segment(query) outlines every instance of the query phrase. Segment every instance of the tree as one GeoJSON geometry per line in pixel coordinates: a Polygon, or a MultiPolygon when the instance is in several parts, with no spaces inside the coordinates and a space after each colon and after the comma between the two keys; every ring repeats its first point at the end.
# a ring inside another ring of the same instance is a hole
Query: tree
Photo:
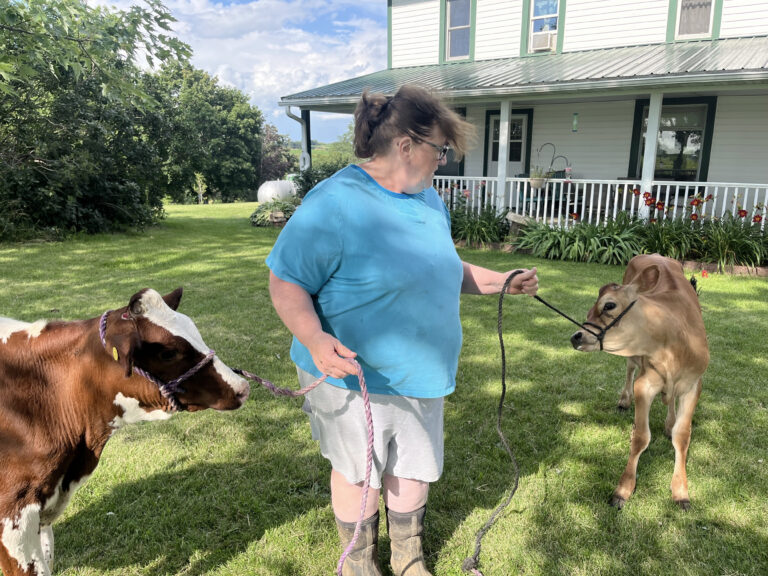
{"type": "Polygon", "coordinates": [[[172,63],[161,70],[157,83],[165,87],[166,97],[164,104],[169,124],[173,127],[166,168],[170,195],[175,202],[188,201],[192,198],[196,172],[202,174],[208,186],[209,193],[225,201],[255,198],[261,167],[261,136],[263,125],[261,111],[249,104],[246,96],[236,89],[219,86],[218,80],[207,73],[189,66],[172,63]]]}
{"type": "Polygon", "coordinates": [[[164,180],[162,171],[163,123],[153,99],[142,89],[142,73],[135,63],[135,56],[144,49],[149,59],[186,58],[187,46],[159,32],[173,20],[159,2],[147,2],[149,9],[134,7],[123,13],[88,7],[84,2],[63,0],[19,0],[0,4],[0,199],[0,238],[18,238],[39,234],[54,235],[76,231],[93,232],[144,226],[161,217],[164,180]]]}
{"type": "Polygon", "coordinates": [[[150,65],[172,60],[186,60],[191,53],[190,48],[175,37],[164,32],[170,32],[170,26],[175,20],[159,0],[145,0],[143,6],[133,5],[125,12],[90,6],[84,0],[2,0],[0,7],[0,91],[10,95],[19,95],[24,86],[43,78],[68,73],[76,80],[86,76],[99,76],[104,97],[150,103],[137,87],[141,72],[137,60],[142,54],[150,65]],[[128,66],[114,67],[116,58],[128,66]]]}
{"type": "Polygon", "coordinates": [[[298,167],[298,162],[295,155],[291,154],[289,137],[279,134],[276,127],[271,124],[265,124],[262,138],[261,174],[259,184],[266,181],[283,179],[286,174],[297,171],[298,167]]]}

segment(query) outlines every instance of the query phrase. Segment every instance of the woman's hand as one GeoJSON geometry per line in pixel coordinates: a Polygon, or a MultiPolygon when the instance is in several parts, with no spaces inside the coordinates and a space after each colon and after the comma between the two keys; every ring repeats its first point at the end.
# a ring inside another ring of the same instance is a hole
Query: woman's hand
{"type": "Polygon", "coordinates": [[[320,330],[305,343],[313,359],[315,366],[324,374],[334,378],[341,379],[349,375],[358,374],[358,364],[354,360],[356,353],[349,349],[333,336],[320,330]]]}
{"type": "Polygon", "coordinates": [[[507,289],[507,294],[526,294],[530,296],[535,296],[538,290],[538,280],[536,266],[531,269],[520,269],[507,272],[504,277],[508,278],[511,273],[521,270],[521,273],[515,276],[510,283],[507,289]]]}

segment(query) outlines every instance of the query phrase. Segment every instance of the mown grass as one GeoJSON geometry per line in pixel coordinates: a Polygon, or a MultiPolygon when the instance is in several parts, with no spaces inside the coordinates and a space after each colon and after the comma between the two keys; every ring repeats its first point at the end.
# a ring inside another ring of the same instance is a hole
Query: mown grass
{"type": "MultiPolygon", "coordinates": [[[[632,417],[614,409],[624,377],[624,360],[601,353],[575,353],[567,341],[574,327],[531,298],[506,298],[503,322],[508,364],[508,392],[502,426],[521,466],[520,487],[511,504],[484,539],[479,564],[485,575],[760,575],[768,573],[768,359],[768,280],[712,275],[699,281],[712,358],[695,418],[688,467],[692,509],[684,513],[672,503],[668,489],[673,467],[673,448],[663,433],[664,407],[657,401],[652,410],[652,443],[640,462],[637,492],[620,513],[607,502],[626,462],[632,417]]],[[[98,469],[56,524],[56,574],[64,576],[127,575],[330,575],[340,553],[329,502],[328,467],[311,438],[300,400],[279,399],[256,387],[248,403],[237,412],[182,414],[166,422],[125,427],[108,442],[98,469]]],[[[288,357],[290,338],[270,305],[264,261],[278,232],[248,225],[255,204],[169,206],[167,221],[143,234],[90,237],[54,244],[0,245],[0,314],[24,320],[89,318],[125,304],[133,293],[147,285],[165,293],[181,285],[185,290],[180,309],[195,320],[208,344],[230,365],[247,369],[284,386],[295,386],[295,372],[288,357]]],[[[461,574],[461,562],[473,552],[475,534],[510,489],[511,466],[495,432],[495,411],[500,392],[500,356],[496,330],[496,297],[463,297],[462,306],[465,342],[459,366],[458,389],[446,402],[446,463],[444,477],[433,486],[429,503],[426,544],[429,565],[437,576],[461,574]]],[[[576,318],[583,318],[602,284],[622,278],[620,267],[543,261],[521,255],[461,249],[462,258],[499,270],[538,265],[542,296],[576,318]]]]}

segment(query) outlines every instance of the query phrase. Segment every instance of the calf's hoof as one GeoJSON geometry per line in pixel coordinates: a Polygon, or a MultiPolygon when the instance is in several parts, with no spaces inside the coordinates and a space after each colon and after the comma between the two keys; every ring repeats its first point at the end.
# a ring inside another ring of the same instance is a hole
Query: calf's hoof
{"type": "Polygon", "coordinates": [[[610,501],[611,506],[616,507],[620,511],[626,503],[626,499],[616,493],[614,493],[611,498],[610,501]]]}
{"type": "Polygon", "coordinates": [[[680,500],[675,500],[675,501],[682,510],[686,511],[690,509],[691,505],[691,503],[689,499],[682,499],[680,500]]]}

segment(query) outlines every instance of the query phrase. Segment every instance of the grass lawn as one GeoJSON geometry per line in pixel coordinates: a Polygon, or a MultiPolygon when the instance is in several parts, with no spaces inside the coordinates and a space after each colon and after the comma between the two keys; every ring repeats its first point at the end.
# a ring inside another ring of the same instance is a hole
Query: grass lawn
{"type": "MultiPolygon", "coordinates": [[[[607,503],[626,463],[633,415],[615,410],[625,371],[623,359],[600,353],[585,354],[573,351],[568,340],[575,327],[530,297],[506,298],[503,318],[508,365],[504,429],[521,467],[520,487],[513,501],[484,539],[479,567],[485,575],[607,575],[732,576],[768,574],[768,283],[766,279],[712,275],[698,279],[712,358],[695,418],[687,468],[693,508],[684,513],[672,502],[669,491],[675,452],[663,432],[665,409],[658,399],[651,411],[652,442],[640,461],[637,491],[620,513],[607,503]]],[[[329,468],[313,441],[299,400],[276,398],[255,386],[245,407],[232,413],[184,413],[166,422],[137,425],[119,430],[107,445],[99,467],[55,525],[57,576],[125,575],[326,576],[334,571],[339,552],[328,487],[329,468]]],[[[91,318],[126,304],[133,293],[147,286],[165,293],[183,285],[181,310],[194,319],[207,343],[231,366],[244,368],[284,386],[297,386],[289,356],[290,337],[270,305],[264,261],[278,231],[250,227],[248,219],[256,204],[169,206],[166,221],[142,234],[89,237],[53,244],[0,245],[0,314],[22,320],[91,318]]],[[[428,510],[426,546],[428,561],[436,576],[462,574],[461,562],[473,552],[475,534],[511,488],[511,466],[495,432],[495,413],[500,391],[500,354],[496,331],[497,297],[464,296],[462,302],[464,341],[456,391],[446,402],[446,463],[443,478],[432,487],[428,510]]],[[[577,319],[583,319],[602,284],[622,279],[620,267],[543,261],[521,255],[461,249],[463,259],[499,270],[538,265],[541,296],[577,319]]]]}

